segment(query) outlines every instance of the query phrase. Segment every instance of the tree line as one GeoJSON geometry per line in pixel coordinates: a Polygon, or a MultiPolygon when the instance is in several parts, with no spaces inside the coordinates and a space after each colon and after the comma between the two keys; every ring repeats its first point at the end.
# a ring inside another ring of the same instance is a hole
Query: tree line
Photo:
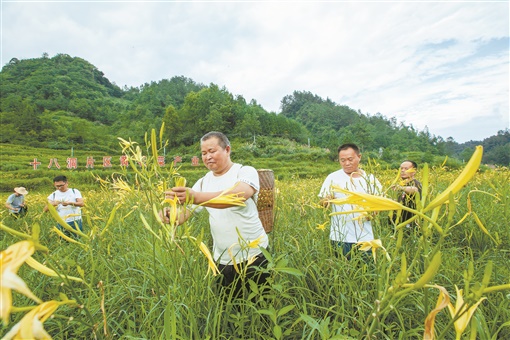
{"type": "Polygon", "coordinates": [[[306,91],[295,91],[281,100],[281,113],[268,112],[254,100],[247,102],[242,95],[234,95],[225,88],[215,84],[203,85],[183,76],[146,83],[138,87],[121,88],[106,78],[103,73],[84,59],[63,54],[58,54],[51,58],[46,53],[40,58],[19,60],[13,57],[0,71],[0,111],[2,126],[0,142],[58,149],[65,149],[72,146],[84,149],[111,151],[118,148],[117,136],[142,140],[146,132],[165,123],[166,133],[170,146],[174,148],[196,146],[199,137],[210,130],[219,130],[235,138],[250,140],[258,136],[283,138],[300,143],[331,149],[333,158],[339,143],[352,142],[362,145],[363,151],[387,161],[398,159],[402,152],[416,152],[420,162],[428,162],[435,156],[448,156],[467,160],[477,145],[482,144],[485,148],[484,161],[495,164],[510,165],[510,131],[503,130],[483,141],[458,144],[451,138],[444,139],[430,133],[428,129],[420,130],[377,113],[373,115],[363,113],[306,91]]]}

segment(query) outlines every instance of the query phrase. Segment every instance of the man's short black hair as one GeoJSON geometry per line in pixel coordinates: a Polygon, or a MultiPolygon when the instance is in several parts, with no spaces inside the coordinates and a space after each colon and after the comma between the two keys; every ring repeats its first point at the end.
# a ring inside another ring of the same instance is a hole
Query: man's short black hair
{"type": "Polygon", "coordinates": [[[211,138],[217,138],[219,142],[218,144],[224,149],[228,146],[230,146],[230,142],[226,135],[220,132],[215,131],[211,131],[206,134],[201,138],[201,142],[203,142],[211,138]]]}
{"type": "Polygon", "coordinates": [[[68,181],[66,176],[62,175],[58,175],[60,176],[56,176],[53,180],[54,184],[55,182],[59,182],[61,181],[66,182],[68,181]]]}
{"type": "Polygon", "coordinates": [[[352,143],[346,143],[339,146],[338,150],[338,154],[341,151],[349,149],[353,149],[358,156],[360,153],[359,147],[356,144],[352,143]]]}
{"type": "Polygon", "coordinates": [[[406,160],[403,162],[409,162],[411,163],[413,168],[418,169],[418,166],[416,162],[411,160],[406,160]]]}

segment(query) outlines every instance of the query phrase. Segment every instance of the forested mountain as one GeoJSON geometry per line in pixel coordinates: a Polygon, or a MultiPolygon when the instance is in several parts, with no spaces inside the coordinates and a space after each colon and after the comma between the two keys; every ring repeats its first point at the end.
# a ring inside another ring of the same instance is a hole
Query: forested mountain
{"type": "Polygon", "coordinates": [[[71,146],[94,150],[112,150],[118,148],[116,137],[131,138],[142,141],[145,132],[158,127],[164,122],[171,147],[196,146],[199,137],[210,130],[220,130],[232,137],[250,140],[256,136],[276,137],[330,149],[333,157],[336,153],[336,147],[343,142],[354,142],[360,144],[365,152],[384,161],[398,161],[402,156],[402,152],[415,152],[419,162],[430,162],[434,156],[450,155],[462,159],[468,158],[476,145],[485,144],[485,162],[509,165],[510,132],[506,130],[481,142],[471,142],[460,145],[453,140],[430,134],[427,130],[421,131],[378,114],[368,115],[307,92],[295,92],[282,98],[281,113],[268,112],[254,100],[248,103],[240,94],[236,96],[215,84],[203,85],[183,76],[177,76],[157,82],[146,83],[137,88],[121,88],[106,78],[102,72],[85,60],[60,53],[50,59],[46,53],[41,58],[21,60],[14,58],[1,69],[0,76],[0,113],[2,128],[0,142],[61,149],[65,149],[71,146]]]}

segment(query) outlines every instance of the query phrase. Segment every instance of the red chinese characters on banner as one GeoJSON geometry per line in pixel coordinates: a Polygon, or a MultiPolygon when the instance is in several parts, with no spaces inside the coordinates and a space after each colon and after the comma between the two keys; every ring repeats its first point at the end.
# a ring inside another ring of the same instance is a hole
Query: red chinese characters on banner
{"type": "Polygon", "coordinates": [[[195,156],[194,155],[191,159],[191,162],[192,166],[198,166],[199,164],[199,157],[195,156]]]}
{"type": "Polygon", "coordinates": [[[48,169],[51,169],[54,164],[57,169],[60,169],[60,166],[58,162],[57,158],[51,158],[49,162],[48,169]]]}
{"type": "Polygon", "coordinates": [[[70,169],[77,169],[77,158],[73,157],[69,157],[71,158],[67,158],[67,168],[70,169]]]}
{"type": "Polygon", "coordinates": [[[33,162],[30,162],[30,163],[33,167],[34,170],[37,170],[39,165],[41,165],[41,162],[39,162],[38,163],[37,158],[34,158],[33,162]]]}
{"type": "Polygon", "coordinates": [[[158,162],[158,164],[160,167],[164,167],[165,165],[165,156],[158,156],[157,160],[158,162]]]}
{"type": "Polygon", "coordinates": [[[120,166],[123,167],[127,167],[129,163],[128,164],[128,159],[126,155],[122,155],[120,158],[120,166]]]}
{"type": "MultiPolygon", "coordinates": [[[[66,159],[67,165],[67,169],[78,169],[78,161],[76,157],[70,157],[66,159]]],[[[112,168],[112,156],[103,156],[102,159],[103,168],[112,168]]],[[[93,156],[87,156],[85,165],[87,169],[94,169],[95,163],[96,161],[93,156]]],[[[54,168],[61,169],[60,165],[57,158],[50,158],[47,168],[50,169],[54,168]]],[[[122,155],[119,159],[121,167],[129,167],[129,160],[127,155],[122,155]]],[[[166,156],[158,156],[157,159],[158,164],[161,168],[166,166],[166,156]]],[[[42,163],[35,158],[29,163],[35,171],[42,163]]],[[[143,155],[141,161],[137,162],[140,167],[146,167],[147,157],[143,155]]],[[[182,163],[182,156],[173,156],[173,164],[182,163]]],[[[193,156],[191,160],[193,166],[199,165],[199,157],[193,156]]]]}
{"type": "Polygon", "coordinates": [[[88,156],[87,159],[86,164],[86,168],[90,168],[93,169],[94,167],[94,163],[95,161],[93,157],[92,156],[88,156]]]}
{"type": "Polygon", "coordinates": [[[103,167],[106,168],[110,168],[112,167],[111,160],[112,157],[110,156],[103,156],[103,167]]]}

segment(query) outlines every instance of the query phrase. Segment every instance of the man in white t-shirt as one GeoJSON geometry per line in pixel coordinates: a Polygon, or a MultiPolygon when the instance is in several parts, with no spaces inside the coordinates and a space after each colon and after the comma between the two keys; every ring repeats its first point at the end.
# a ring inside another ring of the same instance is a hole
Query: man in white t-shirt
{"type": "MultiPolygon", "coordinates": [[[[84,205],[83,197],[78,189],[69,188],[69,184],[66,176],[58,176],[53,179],[54,185],[57,190],[48,196],[48,204],[53,205],[64,221],[72,227],[77,230],[83,231],[81,209],[84,205]]],[[[77,236],[74,234],[64,228],[59,224],[56,225],[65,235],[72,237],[77,236]]],[[[47,207],[43,210],[47,212],[47,207]]]]}
{"type": "MultiPolygon", "coordinates": [[[[372,175],[367,174],[358,167],[361,160],[361,154],[357,144],[342,144],[338,149],[339,161],[342,169],[329,174],[325,180],[320,190],[319,195],[322,199],[321,201],[325,204],[328,199],[337,199],[345,197],[344,193],[334,192],[330,186],[334,185],[350,191],[373,194],[379,194],[381,187],[379,181],[372,175]]],[[[360,218],[360,213],[351,213],[331,216],[330,240],[335,249],[336,254],[340,249],[343,255],[350,259],[350,252],[354,244],[363,241],[369,241],[374,239],[371,222],[365,218],[360,218]]],[[[332,204],[332,212],[350,211],[357,208],[349,204],[339,205],[332,204]]]]}
{"type": "MultiPolygon", "coordinates": [[[[213,131],[208,133],[201,138],[201,147],[202,159],[205,165],[210,171],[203,177],[196,182],[192,188],[182,187],[175,187],[165,193],[167,199],[173,199],[176,195],[180,203],[192,201],[195,207],[218,196],[226,189],[233,188],[227,194],[238,194],[244,198],[245,207],[228,204],[212,204],[208,203],[199,207],[194,211],[208,210],[210,227],[213,240],[213,259],[219,263],[218,268],[222,275],[222,285],[234,290],[233,296],[238,297],[242,289],[242,281],[234,267],[233,260],[239,266],[246,266],[248,261],[255,260],[248,265],[244,284],[248,288],[248,279],[252,279],[260,285],[265,283],[269,275],[253,269],[253,267],[266,268],[267,262],[260,248],[268,248],[268,237],[259,218],[256,201],[259,189],[259,178],[256,169],[250,166],[245,166],[232,162],[230,158],[231,148],[228,138],[222,133],[213,131]],[[258,245],[253,247],[246,246],[251,242],[259,240],[258,245]]],[[[191,213],[188,209],[179,219],[179,225],[190,217],[191,213]]],[[[168,216],[164,216],[166,221],[169,221],[168,216]]]]}

